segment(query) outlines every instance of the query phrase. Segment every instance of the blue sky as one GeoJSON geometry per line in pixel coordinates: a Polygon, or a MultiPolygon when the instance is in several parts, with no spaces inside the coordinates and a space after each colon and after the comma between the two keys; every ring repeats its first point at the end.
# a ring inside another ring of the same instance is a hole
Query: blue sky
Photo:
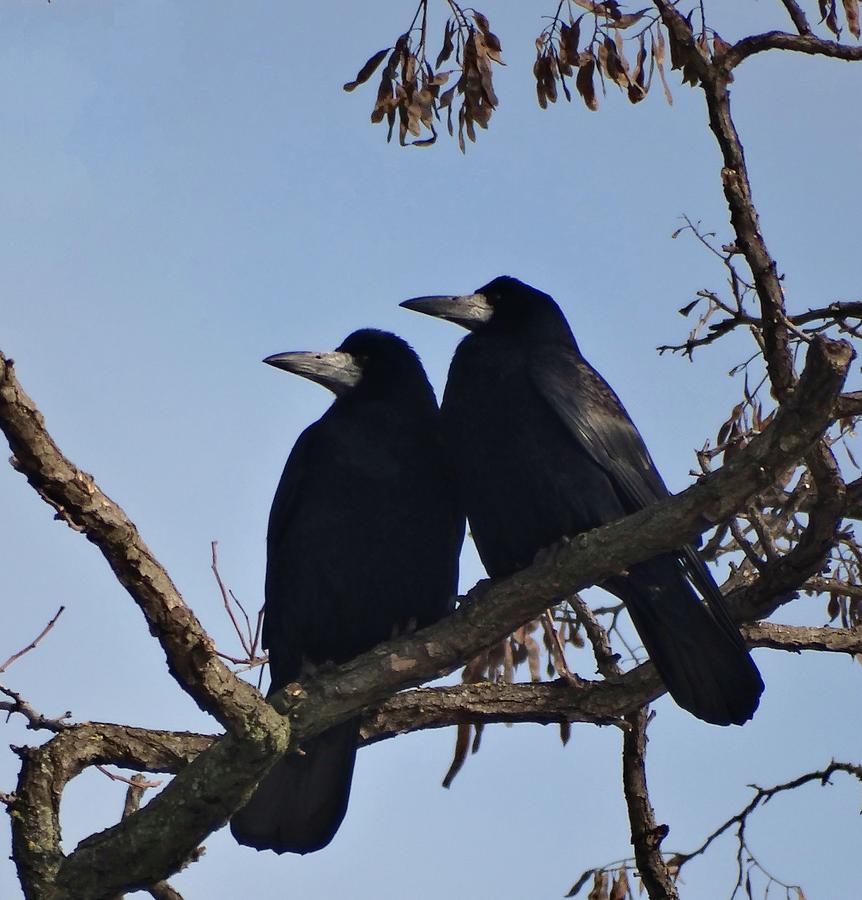
{"type": "MultiPolygon", "coordinates": [[[[340,90],[372,52],[392,42],[413,16],[409,2],[308,4],[83,0],[75,4],[5,0],[0,21],[0,341],[63,450],[124,507],[222,649],[236,650],[209,568],[209,541],[219,539],[222,576],[250,607],[262,597],[265,522],[275,484],[295,436],[330,402],[324,390],[259,364],[263,356],[286,349],[332,349],[354,328],[369,325],[398,331],[416,347],[439,391],[459,330],[398,309],[398,301],[415,294],[472,290],[499,273],[515,274],[558,297],[586,354],[621,394],[672,490],[686,486],[695,448],[716,431],[740,390],[726,372],[749,351],[742,335],[701,353],[694,364],[654,352],[658,344],[683,340],[689,323],[676,313],[701,288],[722,288],[722,271],[689,238],[670,239],[685,213],[727,237],[718,157],[699,94],[671,77],[673,108],[657,92],[635,108],[611,91],[594,114],[577,102],[539,110],[531,76],[533,40],[550,5],[492,3],[483,8],[502,40],[506,63],[496,74],[501,107],[465,157],[449,139],[428,150],[400,149],[368,122],[375,87],[340,90]]],[[[496,726],[449,791],[439,788],[455,737],[448,731],[410,736],[360,752],[349,815],[331,848],[306,858],[281,858],[236,847],[226,830],[209,838],[204,859],[174,880],[187,898],[253,896],[388,898],[561,896],[583,869],[630,854],[620,783],[618,732],[580,725],[563,749],[553,728],[496,726]]],[[[47,713],[160,727],[212,730],[213,724],[174,685],[140,615],[90,543],[57,522],[18,474],[1,466],[0,659],[32,639],[62,602],[68,609],[45,643],[7,672],[6,681],[47,713]]],[[[741,68],[732,92],[766,238],[783,272],[792,309],[857,297],[861,66],[766,54],[741,68]]],[[[651,733],[649,775],[658,818],[672,827],[667,849],[687,849],[749,799],[749,783],[770,784],[860,752],[859,668],[848,659],[756,652],[768,687],[758,717],[743,729],[712,729],[659,700],[651,733]]],[[[860,834],[858,789],[840,781],[774,801],[751,825],[750,841],[770,870],[805,887],[809,898],[852,896],[860,834]]],[[[92,771],[74,782],[63,799],[65,847],[117,820],[124,790],[92,771]]],[[[685,871],[684,897],[728,895],[735,877],[731,841],[685,871]]],[[[723,3],[713,24],[726,39],[785,24],[778,2],[723,3]]],[[[821,623],[824,604],[809,597],[784,617],[821,623]]],[[[0,860],[0,897],[19,897],[13,866],[0,860]]],[[[35,740],[15,719],[2,727],[3,744],[35,740]]],[[[469,547],[463,563],[465,589],[483,574],[469,547]]],[[[12,788],[15,758],[0,753],[0,786],[12,788]]],[[[7,845],[8,826],[0,817],[0,844],[7,845]]]]}

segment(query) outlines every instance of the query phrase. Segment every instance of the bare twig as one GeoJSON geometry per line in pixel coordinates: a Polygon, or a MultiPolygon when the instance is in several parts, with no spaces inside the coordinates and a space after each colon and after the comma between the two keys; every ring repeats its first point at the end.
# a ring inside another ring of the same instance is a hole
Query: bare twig
{"type": "Polygon", "coordinates": [[[136,774],[130,778],[119,774],[110,772],[104,765],[98,764],[94,767],[112,781],[124,783],[130,786],[130,791],[133,787],[136,790],[144,790],[157,787],[162,784],[162,780],[147,780],[136,774]]]}
{"type": "Polygon", "coordinates": [[[223,602],[224,607],[246,656],[242,661],[221,652],[217,655],[234,663],[247,663],[250,667],[261,664],[264,660],[257,660],[255,656],[257,633],[253,634],[249,618],[245,610],[232,593],[227,590],[222,580],[218,567],[217,551],[218,541],[212,540],[211,545],[211,569],[215,577],[223,602]],[[246,625],[246,634],[244,634],[237,620],[231,605],[231,599],[236,604],[245,619],[246,625]]]}
{"type": "Polygon", "coordinates": [[[5,672],[8,667],[13,663],[30,651],[33,650],[54,626],[66,607],[61,605],[53,617],[37,636],[24,648],[13,654],[0,665],[0,673],[5,672]]]}
{"type": "Polygon", "coordinates": [[[692,859],[703,854],[717,838],[736,826],[738,835],[742,836],[747,819],[755,810],[778,794],[796,789],[811,782],[819,782],[824,786],[830,783],[829,778],[838,771],[851,775],[862,783],[862,765],[832,760],[828,766],[821,770],[807,773],[789,781],[769,788],[762,788],[752,784],[755,794],[751,801],[739,812],[721,824],[694,850],[683,853],[674,853],[670,862],[680,868],[692,859]]]}

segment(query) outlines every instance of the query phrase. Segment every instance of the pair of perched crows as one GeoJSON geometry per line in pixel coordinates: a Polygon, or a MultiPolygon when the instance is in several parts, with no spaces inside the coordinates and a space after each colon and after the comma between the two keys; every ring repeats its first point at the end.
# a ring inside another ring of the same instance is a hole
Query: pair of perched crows
{"type": "MultiPolygon", "coordinates": [[[[402,631],[434,623],[453,609],[465,512],[481,559],[491,579],[506,576],[530,565],[538,551],[560,540],[624,517],[669,494],[639,434],[616,395],[581,354],[564,315],[551,297],[511,277],[498,277],[471,295],[421,297],[400,305],[456,323],[470,332],[454,353],[440,410],[418,357],[402,339],[385,332],[364,329],[351,334],[334,353],[279,353],[264,362],[320,383],[336,395],[331,408],[300,435],[288,459],[272,505],[268,527],[263,641],[270,654],[271,693],[300,678],[315,664],[344,662],[402,631]]],[[[756,709],[764,685],[713,579],[694,547],[688,545],[632,566],[601,585],[623,600],[647,651],[675,702],[699,718],[718,725],[745,723],[756,709]]],[[[305,743],[302,753],[282,757],[230,823],[240,843],[260,849],[304,853],[322,848],[331,841],[346,812],[358,739],[359,719],[354,718],[305,743]]]]}

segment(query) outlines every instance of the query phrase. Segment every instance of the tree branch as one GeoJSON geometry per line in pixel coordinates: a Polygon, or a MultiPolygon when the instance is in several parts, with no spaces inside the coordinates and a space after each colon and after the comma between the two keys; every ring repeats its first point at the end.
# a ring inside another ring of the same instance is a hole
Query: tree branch
{"type": "MultiPolygon", "coordinates": [[[[361,741],[362,747],[406,733],[456,725],[463,722],[474,724],[515,723],[557,724],[562,721],[593,724],[610,724],[664,694],[664,688],[651,663],[644,663],[624,673],[602,681],[583,680],[576,685],[559,678],[553,682],[519,683],[482,683],[433,688],[418,688],[398,693],[379,706],[367,708],[362,714],[361,741]]],[[[139,728],[108,723],[64,724],[61,737],[27,753],[42,753],[38,765],[55,769],[54,788],[59,794],[69,780],[91,765],[110,764],[150,773],[178,773],[223,736],[139,728]],[[53,761],[62,757],[63,765],[57,769],[53,761]]],[[[758,621],[740,626],[749,645],[791,652],[810,651],[862,655],[862,628],[800,626],[758,621]]]]}
{"type": "MultiPolygon", "coordinates": [[[[154,784],[145,780],[142,775],[135,775],[130,779],[123,810],[122,818],[126,818],[139,809],[141,800],[146,789],[154,784]]],[[[162,881],[148,887],[148,892],[154,900],[183,900],[182,896],[167,881],[162,881]]],[[[203,853],[202,847],[195,859],[191,861],[196,861],[203,853]]],[[[116,900],[124,900],[124,896],[119,896],[116,900]]]]}
{"type": "Polygon", "coordinates": [[[760,304],[765,358],[774,393],[780,403],[785,400],[795,383],[782,287],[774,261],[767,248],[759,227],[758,217],[754,204],[742,145],[730,113],[730,100],[727,87],[732,72],[724,54],[711,63],[705,52],[699,47],[690,25],[669,0],[653,0],[672,39],[680,49],[686,64],[692,68],[701,82],[708,109],[710,127],[716,137],[723,159],[722,182],[738,247],[744,256],[751,271],[760,304]]]}
{"type": "Polygon", "coordinates": [[[811,577],[819,573],[830,554],[840,527],[845,507],[845,490],[839,469],[830,450],[821,440],[815,449],[806,456],[817,493],[817,501],[809,511],[808,523],[802,535],[790,552],[766,567],[752,584],[735,589],[726,597],[738,620],[749,621],[768,616],[780,606],[795,597],[797,589],[811,577]]]}
{"type": "Polygon", "coordinates": [[[759,622],[741,626],[741,630],[749,645],[756,647],[764,647],[794,652],[808,650],[824,652],[843,653],[854,656],[862,653],[862,628],[850,629],[823,627],[793,626],[767,622],[759,622]]]}
{"type": "MultiPolygon", "coordinates": [[[[466,597],[459,612],[420,633],[385,644],[332,671],[324,672],[302,687],[293,684],[272,699],[281,712],[291,715],[290,747],[369,706],[377,705],[403,686],[415,685],[450,670],[530,620],[561,597],[698,536],[703,530],[733,514],[754,494],[770,485],[787,466],[806,454],[828,424],[853,354],[849,344],[818,338],[811,343],[801,381],[772,424],[722,468],[685,491],[635,515],[563,543],[540,554],[531,569],[491,585],[481,584],[466,597]]],[[[22,857],[22,882],[30,879],[39,897],[58,884],[68,896],[103,897],[136,887],[145,888],[173,874],[212,830],[221,826],[248,797],[257,782],[287,746],[286,733],[263,722],[251,741],[227,736],[195,759],[148,805],[122,823],[83,841],[65,861],[59,851],[59,831],[54,822],[60,795],[53,793],[46,766],[25,761],[16,804],[21,816],[14,819],[15,852],[22,857]]],[[[90,496],[102,496],[90,478],[84,498],[79,477],[44,477],[41,455],[32,451],[17,429],[13,434],[20,465],[64,511],[71,508],[66,492],[84,509],[75,509],[72,521],[90,523],[90,496]]],[[[8,429],[9,364],[0,385],[0,425],[8,429]]],[[[161,596],[148,581],[146,601],[160,607],[161,596]]],[[[163,641],[174,650],[175,622],[168,614],[169,640],[163,641]]],[[[40,446],[47,437],[42,426],[30,432],[40,446]]],[[[141,543],[130,523],[124,534],[139,548],[141,543]]],[[[116,567],[128,578],[121,558],[116,567]]],[[[51,753],[41,747],[26,754],[51,753]]],[[[99,511],[91,514],[99,525],[99,511]]]]}
{"type": "Polygon", "coordinates": [[[781,0],[789,14],[800,35],[809,34],[811,30],[805,14],[803,10],[795,0],[781,0]]]}
{"type": "Polygon", "coordinates": [[[56,613],[41,631],[30,643],[20,650],[14,653],[3,662],[0,666],[0,673],[5,672],[8,667],[23,656],[35,648],[54,626],[65,609],[65,607],[61,605],[56,613]]]}
{"type": "Polygon", "coordinates": [[[217,657],[211,640],[184,601],[163,567],[157,562],[122,509],[100,490],[93,477],[74,466],[61,452],[45,428],[44,418],[16,379],[13,362],[0,354],[0,425],[14,455],[11,465],[24,475],[35,490],[56,512],[56,516],[83,534],[101,550],[117,578],[143,612],[150,629],[165,651],[169,670],[181,687],[230,731],[242,734],[263,728],[265,733],[281,727],[260,695],[251,685],[235,676],[217,657]]]}
{"type": "Polygon", "coordinates": [[[862,390],[840,395],[836,408],[837,418],[845,418],[862,415],[862,390]]]}
{"type": "Polygon", "coordinates": [[[623,764],[623,787],[631,828],[631,839],[641,880],[651,900],[678,900],[678,894],[661,852],[661,843],[669,831],[667,825],[658,825],[648,793],[645,764],[647,741],[646,730],[649,716],[648,709],[640,709],[624,717],[629,727],[624,731],[622,760],[623,764]]]}
{"type": "Polygon", "coordinates": [[[810,33],[796,35],[780,31],[773,31],[747,37],[734,44],[723,57],[723,64],[730,70],[752,55],[769,50],[788,50],[813,55],[818,55],[846,61],[862,61],[862,47],[848,45],[818,37],[810,33]]]}
{"type": "Polygon", "coordinates": [[[17,713],[25,717],[27,721],[27,728],[31,730],[47,730],[57,733],[67,729],[72,726],[66,721],[71,715],[70,711],[54,718],[48,717],[38,712],[25,700],[21,694],[0,684],[0,692],[11,699],[7,701],[0,701],[0,710],[5,711],[9,715],[17,713]]]}
{"type": "MultiPolygon", "coordinates": [[[[662,344],[656,348],[660,354],[666,352],[683,352],[690,356],[693,350],[711,344],[737,328],[744,327],[760,330],[763,326],[762,319],[735,310],[732,315],[709,324],[706,334],[699,337],[690,336],[683,344],[662,344]]],[[[824,307],[810,309],[802,313],[785,317],[790,325],[798,327],[818,321],[823,323],[819,328],[824,329],[833,325],[841,326],[849,319],[862,319],[862,301],[836,301],[824,307]]]]}
{"type": "Polygon", "coordinates": [[[835,772],[843,772],[852,776],[862,783],[862,765],[833,761],[822,770],[808,773],[786,783],[769,788],[761,788],[753,785],[755,796],[741,811],[726,821],[711,833],[699,847],[691,852],[674,854],[669,863],[679,868],[696,856],[703,854],[716,839],[735,825],[744,828],[747,819],[756,808],[772,799],[777,794],[795,789],[818,780],[824,787],[835,772]]]}

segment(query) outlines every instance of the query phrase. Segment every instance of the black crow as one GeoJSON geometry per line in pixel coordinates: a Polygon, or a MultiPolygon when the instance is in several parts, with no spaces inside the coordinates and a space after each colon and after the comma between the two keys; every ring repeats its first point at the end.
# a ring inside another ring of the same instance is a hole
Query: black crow
{"type": "MultiPolygon", "coordinates": [[[[269,652],[272,693],[324,663],[342,663],[405,630],[427,626],[449,613],[457,591],[458,560],[465,523],[456,500],[455,478],[445,458],[437,402],[418,357],[402,339],[383,331],[361,330],[350,335],[334,353],[295,352],[270,356],[264,362],[320,383],[337,396],[329,410],[299,436],[288,459],[273,501],[268,528],[263,643],[269,652]]],[[[346,812],[358,738],[358,719],[354,718],[305,743],[300,754],[287,754],[263,780],[247,805],[232,818],[231,829],[238,842],[260,849],[307,854],[330,843],[346,812]]]]}
{"type": "MultiPolygon", "coordinates": [[[[457,468],[460,488],[478,552],[491,578],[508,575],[531,564],[537,551],[560,540],[622,518],[669,494],[639,434],[615,393],[581,354],[564,315],[551,297],[511,277],[498,277],[472,295],[424,297],[406,301],[401,306],[460,324],[471,332],[456,348],[441,408],[445,435],[457,468]]],[[[754,715],[764,683],[707,567],[691,545],[636,565],[602,585],[624,601],[645,647],[675,701],[697,717],[715,724],[742,724],[754,715]]]]}

